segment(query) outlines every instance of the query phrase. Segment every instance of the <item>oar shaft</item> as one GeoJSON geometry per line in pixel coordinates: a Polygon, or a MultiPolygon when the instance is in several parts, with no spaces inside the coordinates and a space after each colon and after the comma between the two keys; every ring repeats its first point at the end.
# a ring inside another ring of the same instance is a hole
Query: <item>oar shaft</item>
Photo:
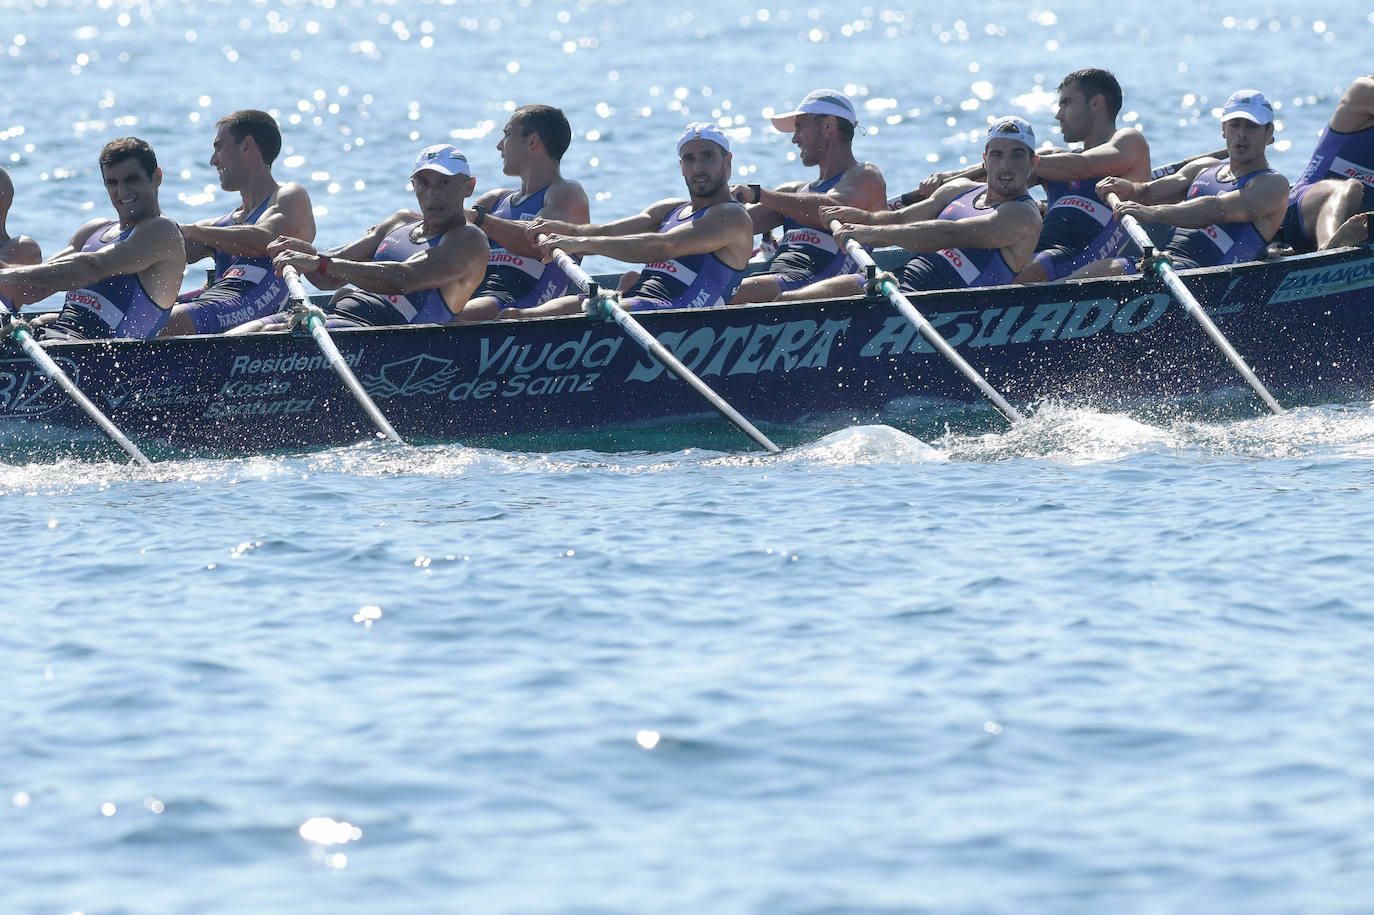
{"type": "MultiPolygon", "coordinates": [[[[766,451],[773,454],[781,453],[778,446],[689,369],[611,297],[602,302],[613,320],[621,329],[674,375],[688,384],[715,409],[766,451]]],[[[565,252],[558,248],[553,248],[550,255],[575,285],[587,293],[593,281],[583,268],[565,252]]],[[[547,236],[540,235],[541,241],[547,236]]]]}
{"type": "MultiPolygon", "coordinates": [[[[1245,381],[1273,413],[1280,414],[1286,412],[1253,372],[1245,361],[1221,332],[1167,260],[1160,260],[1155,263],[1156,271],[1175,298],[1220,350],[1245,381]]],[[[1120,221],[1133,241],[1144,251],[1154,246],[1148,235],[1133,216],[1125,215],[1120,221]]],[[[1106,202],[1114,209],[1121,202],[1115,193],[1107,193],[1106,202]]]]}
{"type": "MultiPolygon", "coordinates": [[[[98,427],[108,437],[113,441],[140,467],[152,467],[151,462],[142,452],[97,406],[84,395],[70,378],[56,363],[23,325],[13,325],[10,330],[11,337],[46,376],[59,386],[98,427]]],[[[11,311],[0,301],[0,315],[9,315],[11,311]]]]}
{"type": "MultiPolygon", "coordinates": [[[[1005,400],[939,333],[890,279],[884,278],[879,284],[891,303],[942,356],[948,361],[1012,422],[1018,421],[1022,418],[1020,413],[1005,400]]],[[[858,242],[851,239],[846,244],[846,251],[864,268],[876,265],[871,256],[858,242]]],[[[832,220],[829,228],[833,232],[842,227],[838,220],[832,220]]]]}
{"type": "MultiPolygon", "coordinates": [[[[335,345],[323,322],[318,315],[312,314],[306,317],[306,324],[310,334],[332,368],[377,429],[388,439],[397,443],[404,442],[361,384],[335,345]]],[[[291,298],[294,302],[307,303],[308,297],[298,272],[294,267],[287,266],[282,272],[291,298]]]]}
{"type": "Polygon", "coordinates": [[[1162,178],[1174,174],[1182,168],[1192,162],[1204,158],[1213,158],[1224,159],[1228,158],[1229,152],[1224,146],[1223,148],[1206,153],[1194,155],[1153,169],[1150,176],[1152,180],[1162,178]]]}

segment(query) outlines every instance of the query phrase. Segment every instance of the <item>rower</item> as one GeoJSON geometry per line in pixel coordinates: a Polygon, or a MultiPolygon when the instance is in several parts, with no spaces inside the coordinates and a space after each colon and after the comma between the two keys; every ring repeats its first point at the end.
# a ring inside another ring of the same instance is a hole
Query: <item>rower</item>
{"type": "Polygon", "coordinates": [[[30,265],[40,263],[42,259],[40,247],[33,238],[23,235],[12,236],[8,233],[6,222],[14,197],[14,187],[9,174],[5,168],[0,165],[0,266],[13,266],[30,265]]]}
{"type": "MultiPolygon", "coordinates": [[[[1119,219],[1129,215],[1142,223],[1162,223],[1176,228],[1163,252],[1178,269],[1253,261],[1260,256],[1283,222],[1289,188],[1287,180],[1267,165],[1266,147],[1273,137],[1273,108],[1258,90],[1240,90],[1228,98],[1221,115],[1222,135],[1226,142],[1228,162],[1207,156],[1187,163],[1176,173],[1144,184],[1111,177],[1098,183],[1098,195],[1116,194],[1120,201],[1114,210],[1119,219]]],[[[1103,276],[1137,272],[1136,266],[1126,258],[1114,258],[1086,266],[1076,276],[1103,276]]]]}
{"type": "MultiPolygon", "coordinates": [[[[689,193],[688,199],[673,198],[659,201],[636,215],[605,225],[578,225],[557,220],[534,219],[526,232],[548,257],[555,247],[569,254],[597,254],[629,262],[647,262],[643,270],[624,275],[620,280],[621,304],[627,310],[706,307],[728,303],[739,283],[752,252],[753,227],[746,209],[732,198],[728,182],[732,161],[728,138],[715,124],[701,122],[689,124],[677,143],[680,169],[689,193]]],[[[535,317],[580,312],[583,296],[569,294],[532,309],[503,311],[500,317],[535,317]]]]}
{"type": "Polygon", "coordinates": [[[60,312],[34,318],[35,331],[44,339],[151,338],[162,328],[174,303],[185,267],[184,247],[177,223],[161,214],[157,193],[163,178],[153,149],[139,138],[123,138],[108,142],[99,155],[102,178],[117,219],[99,218],[87,222],[71,238],[67,246],[44,264],[0,268],[0,292],[17,304],[35,301],[59,291],[69,290],[60,312]]]}
{"type": "Polygon", "coordinates": [[[298,182],[277,183],[270,169],[282,147],[282,137],[277,123],[268,113],[257,110],[238,110],[218,121],[209,164],[216,168],[222,189],[240,194],[240,205],[227,215],[181,226],[189,263],[213,257],[215,279],[202,288],[181,296],[161,335],[219,333],[250,320],[274,314],[286,303],[285,282],[274,272],[267,248],[276,237],[287,236],[313,241],[316,229],[308,191],[298,182]]]}
{"type": "MultiPolygon", "coordinates": [[[[1037,283],[1065,278],[1080,267],[1100,259],[1120,255],[1129,240],[1126,231],[1094,190],[1098,179],[1113,176],[1139,181],[1150,180],[1150,149],[1144,135],[1135,128],[1117,128],[1116,120],[1122,105],[1122,90],[1111,71],[1088,67],[1066,75],[1058,86],[1056,116],[1066,143],[1083,143],[1082,149],[1041,149],[1031,177],[1045,189],[1048,206],[1033,260],[1013,279],[1018,283],[1037,283]]],[[[953,177],[967,177],[981,181],[984,172],[980,164],[956,171],[935,173],[922,182],[916,191],[901,198],[907,202],[923,199],[953,177]]]]}
{"type": "MultiPolygon", "coordinates": [[[[323,255],[307,240],[283,237],[276,240],[267,248],[279,273],[292,266],[320,289],[338,290],[324,309],[329,327],[344,327],[447,323],[460,311],[484,275],[488,251],[486,235],[466,222],[465,203],[475,184],[466,157],[456,147],[440,144],[420,151],[410,176],[420,213],[403,208],[333,254],[323,255]]],[[[231,333],[283,329],[290,315],[282,313],[236,327],[231,333]]]]}
{"type": "Polygon", "coordinates": [[[756,234],[765,234],[781,226],[783,234],[780,244],[765,270],[745,278],[732,302],[772,302],[781,293],[834,275],[856,271],[858,265],[834,240],[819,215],[820,206],[838,204],[873,210],[886,208],[886,185],[881,171],[872,163],[857,161],[851,149],[858,121],[854,106],[846,94],[822,88],[809,94],[795,110],[770,118],[778,131],[790,132],[803,164],[818,168],[818,176],[810,182],[793,181],[772,190],[757,184],[731,186],[732,195],[747,206],[756,234]]]}
{"type": "MultiPolygon", "coordinates": [[[[866,245],[896,245],[917,253],[902,269],[898,283],[904,292],[1007,284],[1029,262],[1043,223],[1037,204],[1026,192],[1035,159],[1033,130],[1027,122],[1014,116],[994,120],[986,135],[982,160],[989,179],[983,184],[962,176],[945,183],[928,198],[901,209],[875,212],[848,207],[823,207],[820,214],[824,220],[838,220],[843,224],[834,237],[843,244],[851,239],[866,245]]],[[[861,273],[838,276],[785,294],[780,299],[786,301],[857,295],[864,292],[866,279],[861,273]]]]}
{"type": "Polygon", "coordinates": [[[506,175],[520,178],[520,187],[489,190],[469,209],[468,219],[488,235],[490,251],[484,279],[457,317],[460,321],[492,320],[503,308],[521,309],[539,305],[565,293],[569,279],[555,262],[544,263],[537,247],[527,239],[525,231],[530,221],[538,217],[584,223],[589,217],[588,196],[579,183],[562,177],[560,162],[571,141],[571,127],[562,110],[546,105],[528,105],[517,109],[508,121],[497,145],[506,175]]]}
{"type": "Polygon", "coordinates": [[[1291,190],[1280,239],[1299,253],[1361,243],[1368,238],[1368,213],[1374,210],[1374,74],[1357,78],[1346,90],[1322,133],[1309,163],[1291,190]]]}

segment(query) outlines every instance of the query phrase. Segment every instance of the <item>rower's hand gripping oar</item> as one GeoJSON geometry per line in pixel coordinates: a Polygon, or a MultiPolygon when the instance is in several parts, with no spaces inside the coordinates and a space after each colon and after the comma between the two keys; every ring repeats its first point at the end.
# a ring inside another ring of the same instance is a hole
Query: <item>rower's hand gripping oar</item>
{"type": "Polygon", "coordinates": [[[47,353],[32,335],[28,323],[7,307],[4,301],[0,299],[0,326],[4,334],[14,341],[45,375],[60,387],[92,421],[140,467],[151,467],[151,462],[133,442],[129,439],[85,396],[47,353]]]}
{"type": "MultiPolygon", "coordinates": [[[[1270,410],[1276,414],[1284,414],[1284,410],[1254,374],[1248,365],[1216,326],[1176,272],[1167,258],[1153,253],[1153,244],[1148,235],[1133,216],[1127,214],[1120,221],[1133,241],[1139,246],[1146,256],[1146,261],[1163,281],[1178,302],[1183,305],[1190,316],[1200,325],[1207,335],[1270,410]]],[[[1105,202],[1114,209],[1121,202],[1117,194],[1108,192],[1105,202]]]]}
{"type": "MultiPolygon", "coordinates": [[[[894,307],[962,374],[1010,421],[1019,421],[1022,417],[978,372],[961,357],[918,310],[910,302],[890,276],[879,276],[877,283],[894,307]]],[[[857,241],[851,239],[846,242],[846,251],[864,268],[877,267],[871,256],[857,241]]],[[[842,228],[839,220],[831,220],[829,226],[832,233],[842,228]]]]}
{"type": "Polygon", "coordinates": [[[291,324],[304,323],[329,364],[379,431],[389,440],[398,443],[404,442],[367,393],[334,344],[325,326],[323,313],[311,304],[298,272],[294,267],[288,266],[281,272],[287,285],[292,309],[291,324]]]}
{"type": "MultiPolygon", "coordinates": [[[[575,260],[559,248],[553,248],[550,254],[557,264],[572,281],[588,295],[588,307],[598,309],[617,323],[626,334],[679,378],[687,383],[714,408],[767,452],[777,454],[781,450],[748,420],[717,394],[679,360],[622,307],[615,292],[600,290],[592,279],[575,260]]],[[[540,234],[541,244],[548,236],[540,234]]]]}

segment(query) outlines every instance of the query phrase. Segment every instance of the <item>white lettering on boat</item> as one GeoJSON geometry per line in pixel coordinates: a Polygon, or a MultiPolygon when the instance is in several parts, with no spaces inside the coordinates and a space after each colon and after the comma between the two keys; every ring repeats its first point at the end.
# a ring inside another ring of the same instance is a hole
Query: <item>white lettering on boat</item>
{"type": "Polygon", "coordinates": [[[1305,299],[1339,294],[1374,286],[1374,262],[1364,260],[1357,263],[1326,267],[1319,267],[1295,271],[1286,275],[1269,300],[1269,304],[1278,304],[1305,299]]]}
{"type": "MultiPolygon", "coordinates": [[[[328,370],[328,363],[322,353],[309,356],[299,353],[290,353],[284,356],[264,359],[255,359],[246,355],[236,356],[232,364],[230,375],[249,375],[328,370]]],[[[364,349],[360,348],[355,352],[342,354],[346,364],[356,369],[362,358],[364,349]]]]}
{"type": "MultiPolygon", "coordinates": [[[[926,316],[932,325],[951,346],[981,347],[1014,345],[1089,337],[1109,329],[1118,334],[1134,333],[1149,327],[1165,313],[1171,300],[1166,292],[1137,297],[1119,306],[1113,298],[1041,303],[1027,314],[1029,306],[1022,305],[938,313],[926,316]]],[[[905,318],[895,314],[886,320],[883,326],[859,351],[864,357],[893,356],[906,352],[933,353],[934,349],[905,318]]]]}
{"type": "MultiPolygon", "coordinates": [[[[828,364],[832,345],[850,326],[850,318],[838,320],[826,320],[820,323],[807,319],[774,324],[762,324],[719,328],[701,327],[689,332],[669,331],[657,335],[658,340],[666,347],[691,371],[701,377],[790,371],[800,368],[825,368],[828,364]]],[[[664,372],[664,366],[656,360],[638,362],[627,375],[627,381],[652,382],[664,372]]]]}

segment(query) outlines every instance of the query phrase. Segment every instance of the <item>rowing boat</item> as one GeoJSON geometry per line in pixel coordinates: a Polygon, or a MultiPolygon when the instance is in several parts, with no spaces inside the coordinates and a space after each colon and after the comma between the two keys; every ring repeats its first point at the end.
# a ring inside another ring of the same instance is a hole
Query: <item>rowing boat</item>
{"type": "MultiPolygon", "coordinates": [[[[336,330],[337,348],[403,438],[412,442],[452,442],[525,450],[556,450],[575,447],[621,450],[695,444],[734,449],[745,440],[611,324],[571,315],[523,322],[336,330]]],[[[794,442],[858,423],[885,422],[916,434],[993,424],[997,416],[981,395],[880,297],[857,297],[782,305],[761,304],[641,313],[642,325],[748,418],[783,442],[794,442]]],[[[1156,278],[1135,277],[922,293],[911,299],[957,350],[1011,402],[1030,407],[1047,398],[1105,409],[1225,410],[1243,416],[1264,410],[1156,278]]],[[[277,334],[51,343],[46,350],[134,441],[158,454],[235,454],[347,444],[374,437],[375,429],[308,337],[277,334]]],[[[1180,272],[1220,328],[1285,406],[1374,398],[1374,301],[1374,248],[1363,246],[1234,266],[1180,272]]],[[[92,422],[16,349],[0,354],[0,448],[12,457],[107,449],[92,422]]]]}

